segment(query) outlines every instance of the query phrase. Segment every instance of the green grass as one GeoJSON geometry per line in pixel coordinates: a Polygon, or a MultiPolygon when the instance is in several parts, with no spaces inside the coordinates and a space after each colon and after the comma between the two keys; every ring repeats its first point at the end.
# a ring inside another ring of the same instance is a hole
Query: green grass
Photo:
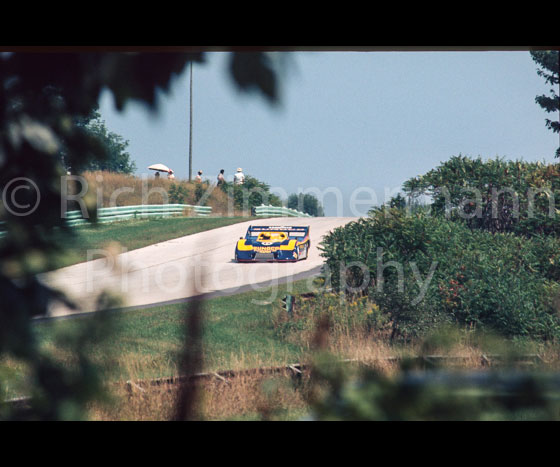
{"type": "MultiPolygon", "coordinates": [[[[281,298],[287,293],[302,293],[307,291],[307,280],[281,285],[274,289],[270,288],[224,297],[213,298],[204,302],[204,371],[210,371],[280,365],[299,362],[306,349],[283,340],[276,333],[272,323],[273,313],[281,309],[281,298]]],[[[184,342],[184,318],[187,304],[176,304],[139,310],[111,313],[112,332],[106,341],[94,350],[93,358],[101,360],[103,355],[110,355],[113,359],[113,366],[109,368],[110,378],[119,380],[131,378],[141,379],[163,377],[177,374],[177,361],[184,342]]],[[[40,342],[56,354],[58,348],[57,336],[75,332],[82,326],[87,325],[90,318],[39,322],[34,328],[40,342]]]]}
{"type": "Polygon", "coordinates": [[[129,251],[157,243],[193,234],[250,220],[255,218],[240,217],[190,218],[180,217],[124,221],[108,224],[97,224],[89,226],[81,226],[74,229],[75,235],[70,239],[61,236],[60,243],[64,245],[65,250],[57,258],[55,269],[87,261],[87,250],[99,249],[110,242],[118,242],[129,251]]]}

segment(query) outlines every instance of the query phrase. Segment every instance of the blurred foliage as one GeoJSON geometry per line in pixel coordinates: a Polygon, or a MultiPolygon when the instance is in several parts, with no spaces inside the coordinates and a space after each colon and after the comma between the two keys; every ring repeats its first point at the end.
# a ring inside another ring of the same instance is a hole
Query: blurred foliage
{"type": "Polygon", "coordinates": [[[278,69],[273,58],[276,54],[256,52],[246,52],[244,53],[232,53],[230,63],[230,72],[239,89],[243,91],[256,91],[264,94],[273,105],[279,103],[278,69]]]}
{"type": "MultiPolygon", "coordinates": [[[[25,386],[21,388],[30,399],[24,404],[16,405],[0,404],[0,420],[85,420],[85,407],[91,403],[110,404],[110,399],[104,390],[104,378],[106,369],[111,367],[111,355],[105,351],[100,353],[98,348],[112,336],[113,324],[107,315],[102,312],[95,314],[91,320],[82,320],[72,332],[60,333],[51,344],[57,351],[52,355],[35,347],[35,354],[22,358],[27,367],[25,386]],[[71,358],[58,358],[54,355],[68,354],[71,358]]],[[[0,383],[0,394],[5,395],[7,382],[12,380],[17,381],[16,374],[0,383]]],[[[121,302],[109,298],[110,302],[105,301],[105,305],[117,305],[121,302]]]]}
{"type": "MultiPolygon", "coordinates": [[[[549,372],[545,363],[523,363],[522,354],[528,350],[522,345],[512,345],[511,341],[486,333],[469,334],[468,338],[480,351],[493,356],[492,363],[485,356],[486,368],[481,371],[454,365],[444,359],[436,360],[431,352],[437,351],[441,355],[445,355],[467,335],[456,327],[448,326],[432,333],[422,340],[419,355],[403,356],[395,368],[389,370],[378,368],[374,365],[354,362],[344,362],[322,349],[315,353],[311,363],[311,380],[307,398],[311,409],[308,419],[328,421],[345,420],[350,421],[467,421],[560,420],[560,378],[557,373],[549,372]]],[[[469,368],[475,366],[472,362],[465,365],[469,368]]]]}
{"type": "MultiPolygon", "coordinates": [[[[100,166],[107,162],[109,156],[106,146],[79,121],[86,121],[97,107],[101,91],[108,90],[113,96],[117,109],[121,111],[130,100],[144,102],[152,111],[157,111],[157,90],[168,91],[173,77],[181,73],[189,62],[205,63],[205,52],[185,53],[0,53],[0,190],[3,196],[0,208],[0,219],[7,234],[0,242],[0,362],[3,355],[23,361],[31,370],[29,391],[33,396],[29,412],[33,418],[44,419],[81,418],[86,404],[98,387],[93,381],[87,353],[81,349],[84,339],[71,342],[79,362],[75,368],[58,367],[42,355],[32,331],[34,317],[47,315],[49,307],[56,299],[72,306],[62,294],[45,286],[35,276],[36,272],[56,265],[55,257],[65,250],[65,236],[73,235],[60,214],[65,208],[62,198],[61,176],[66,173],[60,159],[64,151],[64,165],[77,174],[92,164],[100,166]],[[60,407],[71,407],[70,413],[60,407]]],[[[275,62],[268,61],[267,54],[234,52],[232,56],[231,77],[241,90],[257,90],[272,104],[278,100],[275,62]]],[[[95,199],[88,202],[91,216],[95,220],[95,199]]],[[[19,418],[22,414],[1,412],[0,417],[19,418]]],[[[84,336],[100,334],[84,332],[84,336]]]]}
{"type": "Polygon", "coordinates": [[[560,420],[560,382],[557,376],[544,373],[504,371],[474,372],[457,372],[430,370],[417,371],[404,368],[393,377],[371,369],[364,369],[357,374],[352,374],[338,362],[323,362],[316,367],[315,376],[322,391],[315,390],[316,395],[311,401],[311,420],[334,421],[338,420],[367,421],[510,421],[533,420],[560,420]]]}
{"type": "MultiPolygon", "coordinates": [[[[487,342],[478,342],[479,349],[488,352],[501,352],[503,357],[497,367],[492,366],[484,371],[453,368],[443,360],[430,360],[430,352],[436,349],[444,354],[458,343],[463,332],[455,327],[446,326],[426,337],[420,349],[420,355],[401,358],[395,369],[380,368],[372,362],[368,364],[354,361],[343,361],[326,351],[325,339],[315,338],[316,344],[310,363],[311,375],[307,397],[311,412],[307,419],[325,421],[456,421],[521,420],[560,420],[560,378],[557,374],[544,371],[544,366],[522,367],[516,358],[522,346],[512,346],[509,341],[485,333],[477,335],[487,342]]],[[[317,321],[317,336],[327,333],[334,323],[324,318],[317,321]]]]}

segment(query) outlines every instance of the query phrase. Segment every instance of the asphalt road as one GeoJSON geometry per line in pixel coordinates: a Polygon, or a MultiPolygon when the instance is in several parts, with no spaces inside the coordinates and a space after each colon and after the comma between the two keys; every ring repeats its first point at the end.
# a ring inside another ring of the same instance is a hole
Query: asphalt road
{"type": "MultiPolygon", "coordinates": [[[[122,298],[124,307],[140,307],[184,301],[203,294],[210,296],[231,294],[311,276],[319,272],[323,260],[317,247],[323,235],[335,228],[357,219],[355,218],[321,217],[317,218],[275,218],[236,224],[171,240],[128,252],[118,251],[93,251],[91,261],[71,266],[39,276],[41,281],[64,292],[67,296],[78,304],[82,313],[95,311],[98,307],[97,299],[104,290],[118,295],[122,298]],[[235,263],[233,259],[236,241],[245,234],[250,224],[257,225],[310,225],[311,248],[309,258],[295,263],[235,263]]],[[[70,315],[73,311],[57,303],[49,311],[50,318],[70,315]]]]}

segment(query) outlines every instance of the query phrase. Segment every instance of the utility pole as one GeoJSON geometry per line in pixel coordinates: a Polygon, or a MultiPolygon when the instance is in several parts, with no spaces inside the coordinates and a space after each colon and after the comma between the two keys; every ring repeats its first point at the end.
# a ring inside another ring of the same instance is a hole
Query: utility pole
{"type": "Polygon", "coordinates": [[[188,177],[189,182],[192,181],[192,131],[193,101],[192,97],[193,81],[193,66],[191,60],[190,65],[190,120],[189,143],[189,179],[188,177]]]}

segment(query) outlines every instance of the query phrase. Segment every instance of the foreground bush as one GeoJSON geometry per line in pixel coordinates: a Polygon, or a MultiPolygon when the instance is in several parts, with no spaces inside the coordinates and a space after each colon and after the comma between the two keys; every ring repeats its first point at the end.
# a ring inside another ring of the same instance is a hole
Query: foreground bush
{"type": "Polygon", "coordinates": [[[560,336],[560,322],[555,302],[559,292],[557,281],[560,277],[560,239],[537,235],[529,239],[510,234],[493,234],[483,231],[470,229],[465,225],[423,213],[407,214],[404,210],[384,207],[373,211],[369,217],[336,229],[324,238],[322,245],[326,278],[335,291],[345,292],[349,296],[366,296],[392,321],[392,337],[403,336],[409,337],[421,335],[435,327],[446,323],[495,332],[506,337],[528,337],[548,340],[560,336]]]}
{"type": "Polygon", "coordinates": [[[325,421],[428,421],[501,421],[560,420],[560,410],[558,382],[554,375],[536,372],[491,371],[482,373],[449,371],[441,369],[424,372],[402,369],[393,377],[389,377],[380,372],[366,368],[352,374],[338,362],[324,358],[315,368],[313,384],[316,388],[311,394],[319,393],[319,397],[312,397],[310,420],[325,421]]]}

